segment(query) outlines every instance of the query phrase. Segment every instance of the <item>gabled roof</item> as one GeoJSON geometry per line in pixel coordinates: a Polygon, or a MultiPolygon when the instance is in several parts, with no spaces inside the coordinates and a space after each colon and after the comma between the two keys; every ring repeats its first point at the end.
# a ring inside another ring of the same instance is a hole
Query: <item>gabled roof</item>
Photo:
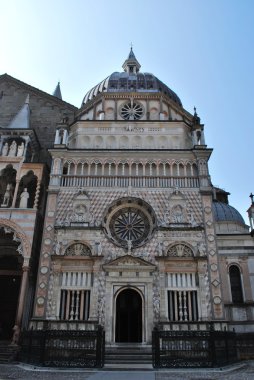
{"type": "Polygon", "coordinates": [[[13,77],[6,73],[1,75],[0,76],[0,84],[3,82],[10,82],[14,84],[23,88],[31,95],[32,93],[43,98],[45,98],[49,101],[59,105],[60,106],[70,108],[74,111],[79,109],[75,106],[58,98],[58,97],[51,95],[39,89],[25,83],[13,77]]]}

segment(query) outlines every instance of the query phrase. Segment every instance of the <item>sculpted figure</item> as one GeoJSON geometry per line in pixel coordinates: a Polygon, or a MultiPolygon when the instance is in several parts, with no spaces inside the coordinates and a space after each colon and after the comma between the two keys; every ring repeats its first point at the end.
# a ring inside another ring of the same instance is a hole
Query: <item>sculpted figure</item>
{"type": "Polygon", "coordinates": [[[128,250],[128,254],[131,254],[132,245],[132,241],[130,240],[128,240],[127,243],[128,250]]]}
{"type": "Polygon", "coordinates": [[[22,208],[27,208],[28,201],[29,197],[29,192],[28,194],[27,188],[24,188],[24,191],[21,193],[20,198],[20,203],[19,207],[22,208]]]}
{"type": "Polygon", "coordinates": [[[10,147],[9,151],[8,156],[15,157],[17,152],[17,143],[14,141],[13,141],[10,147]]]}
{"type": "Polygon", "coordinates": [[[17,155],[19,157],[23,156],[24,150],[24,142],[23,142],[18,146],[17,155]]]}
{"type": "Polygon", "coordinates": [[[197,250],[200,256],[205,256],[206,254],[206,246],[203,242],[199,242],[197,245],[197,250]]]}
{"type": "Polygon", "coordinates": [[[11,192],[12,194],[12,186],[11,184],[7,184],[6,190],[4,195],[3,202],[1,206],[4,207],[8,207],[9,205],[10,200],[12,195],[11,192]]]}
{"type": "Polygon", "coordinates": [[[55,254],[57,255],[61,255],[62,253],[61,254],[62,248],[62,243],[58,241],[57,241],[55,245],[55,254]]]}
{"type": "Polygon", "coordinates": [[[7,156],[8,154],[9,147],[7,142],[6,142],[3,147],[2,152],[2,156],[7,156]]]}
{"type": "Polygon", "coordinates": [[[96,252],[98,256],[101,256],[102,252],[102,248],[101,243],[99,240],[97,243],[96,241],[96,252]]]}

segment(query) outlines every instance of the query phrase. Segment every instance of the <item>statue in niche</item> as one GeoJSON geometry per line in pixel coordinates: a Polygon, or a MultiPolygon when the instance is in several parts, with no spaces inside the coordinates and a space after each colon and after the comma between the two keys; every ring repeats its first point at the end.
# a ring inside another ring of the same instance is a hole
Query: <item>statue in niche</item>
{"type": "Polygon", "coordinates": [[[23,142],[19,145],[18,146],[17,155],[18,157],[22,157],[23,156],[25,145],[24,147],[24,142],[23,142]]]}
{"type": "Polygon", "coordinates": [[[17,145],[16,141],[13,141],[11,145],[10,146],[10,147],[9,151],[8,156],[13,157],[15,157],[17,152],[17,145]]]}
{"type": "Polygon", "coordinates": [[[6,142],[3,147],[2,152],[2,156],[7,156],[8,154],[9,147],[7,142],[6,142]]]}
{"type": "Polygon", "coordinates": [[[173,207],[171,211],[171,218],[173,223],[183,223],[184,221],[183,209],[182,208],[180,205],[177,205],[173,207]]]}
{"type": "Polygon", "coordinates": [[[198,255],[202,257],[206,256],[206,247],[205,243],[201,242],[198,242],[197,245],[197,251],[198,255]]]}
{"type": "Polygon", "coordinates": [[[12,186],[9,182],[9,184],[7,184],[6,190],[4,194],[3,202],[1,206],[2,207],[8,207],[12,196],[12,186]]]}
{"type": "Polygon", "coordinates": [[[57,255],[61,255],[62,253],[62,243],[58,241],[56,241],[55,244],[55,254],[57,255]]]}
{"type": "Polygon", "coordinates": [[[20,203],[19,208],[27,208],[28,201],[29,197],[29,192],[28,194],[27,188],[24,188],[24,191],[21,193],[20,198],[20,203]]]}
{"type": "Polygon", "coordinates": [[[95,242],[96,246],[96,254],[99,256],[101,256],[102,252],[102,246],[100,241],[96,241],[98,242],[95,242]]]}

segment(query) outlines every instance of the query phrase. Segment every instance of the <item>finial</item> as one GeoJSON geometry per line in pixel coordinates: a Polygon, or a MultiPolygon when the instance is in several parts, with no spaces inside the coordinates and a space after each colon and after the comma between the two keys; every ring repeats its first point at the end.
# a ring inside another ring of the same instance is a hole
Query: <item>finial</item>
{"type": "Polygon", "coordinates": [[[251,198],[251,201],[253,205],[254,203],[254,195],[251,193],[249,197],[251,198]]]}
{"type": "Polygon", "coordinates": [[[200,117],[198,117],[198,115],[196,111],[197,111],[196,107],[194,105],[194,112],[193,121],[194,125],[199,125],[200,123],[200,117]]]}
{"type": "Polygon", "coordinates": [[[58,83],[52,95],[62,100],[62,96],[60,86],[60,81],[58,81],[58,83]]]}

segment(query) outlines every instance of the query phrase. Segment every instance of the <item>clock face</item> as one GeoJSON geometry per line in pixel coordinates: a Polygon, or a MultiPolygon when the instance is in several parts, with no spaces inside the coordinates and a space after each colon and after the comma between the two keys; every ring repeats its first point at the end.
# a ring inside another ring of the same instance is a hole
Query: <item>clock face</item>
{"type": "Polygon", "coordinates": [[[143,116],[144,110],[143,112],[143,108],[140,104],[133,102],[128,102],[130,103],[126,103],[121,109],[120,114],[121,112],[121,117],[126,120],[138,120],[143,116]]]}

